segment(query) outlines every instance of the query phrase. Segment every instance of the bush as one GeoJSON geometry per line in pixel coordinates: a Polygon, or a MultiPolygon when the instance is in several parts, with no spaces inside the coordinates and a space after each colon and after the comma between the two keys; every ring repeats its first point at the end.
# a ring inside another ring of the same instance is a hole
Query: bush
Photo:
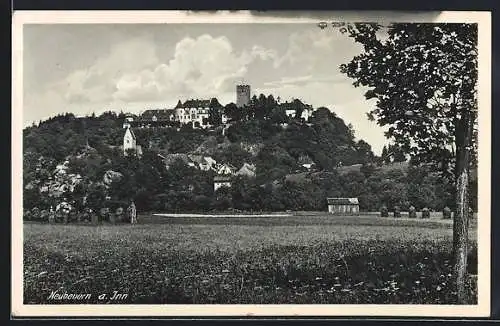
{"type": "Polygon", "coordinates": [[[96,212],[93,211],[90,213],[91,219],[92,224],[97,225],[99,222],[99,217],[96,212]]]}
{"type": "Polygon", "coordinates": [[[33,207],[31,210],[31,218],[34,220],[41,220],[40,215],[40,209],[37,207],[33,207]]]}
{"type": "Polygon", "coordinates": [[[409,209],[409,218],[416,218],[417,216],[416,210],[414,206],[410,206],[409,209]]]}
{"type": "Polygon", "coordinates": [[[428,208],[423,208],[422,211],[422,219],[426,219],[430,218],[430,212],[428,208]]]}
{"type": "Polygon", "coordinates": [[[40,213],[40,219],[43,221],[47,221],[49,216],[49,212],[46,210],[41,210],[40,213]]]}
{"type": "Polygon", "coordinates": [[[397,218],[401,217],[401,211],[399,206],[395,206],[394,209],[394,217],[397,218]]]}
{"type": "Polygon", "coordinates": [[[443,210],[443,219],[451,219],[452,215],[451,210],[449,207],[445,207],[443,210]]]}
{"type": "Polygon", "coordinates": [[[381,214],[381,217],[388,217],[389,215],[388,210],[386,206],[382,206],[380,210],[381,214]]]}

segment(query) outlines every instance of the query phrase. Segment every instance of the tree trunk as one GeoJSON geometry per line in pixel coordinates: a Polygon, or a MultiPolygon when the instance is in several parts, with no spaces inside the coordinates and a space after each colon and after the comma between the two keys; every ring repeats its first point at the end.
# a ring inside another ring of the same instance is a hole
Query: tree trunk
{"type": "Polygon", "coordinates": [[[456,175],[456,212],[453,221],[453,246],[455,287],[457,294],[457,304],[467,304],[467,299],[466,287],[467,267],[468,241],[469,197],[469,168],[471,151],[472,133],[472,125],[470,117],[464,118],[457,129],[456,175]]]}

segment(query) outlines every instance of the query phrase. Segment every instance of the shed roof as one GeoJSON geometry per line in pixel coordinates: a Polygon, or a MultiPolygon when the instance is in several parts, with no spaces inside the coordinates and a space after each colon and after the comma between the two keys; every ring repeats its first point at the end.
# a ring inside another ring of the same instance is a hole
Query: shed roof
{"type": "Polygon", "coordinates": [[[359,203],[358,198],[327,198],[327,203],[330,205],[359,205],[359,203]]]}
{"type": "Polygon", "coordinates": [[[231,177],[226,175],[216,175],[218,176],[214,176],[214,182],[227,182],[231,181],[231,177]]]}
{"type": "Polygon", "coordinates": [[[168,109],[150,109],[152,110],[147,110],[142,113],[141,118],[144,120],[151,120],[154,115],[159,120],[169,120],[171,114],[174,114],[174,110],[168,109]]]}

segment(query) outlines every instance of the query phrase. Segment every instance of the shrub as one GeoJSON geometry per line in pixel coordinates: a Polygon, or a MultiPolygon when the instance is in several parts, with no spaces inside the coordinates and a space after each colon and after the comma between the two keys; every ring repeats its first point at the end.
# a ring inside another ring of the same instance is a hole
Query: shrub
{"type": "Polygon", "coordinates": [[[37,207],[33,207],[31,210],[31,216],[33,220],[41,220],[40,215],[40,209],[37,207]]]}
{"type": "Polygon", "coordinates": [[[40,219],[43,221],[47,221],[49,216],[49,212],[46,210],[41,210],[40,213],[40,219]]]}
{"type": "Polygon", "coordinates": [[[425,219],[430,218],[430,213],[429,209],[425,207],[425,208],[422,209],[422,219],[425,219]]]}
{"type": "Polygon", "coordinates": [[[97,225],[99,221],[99,217],[97,213],[95,211],[91,211],[93,212],[90,212],[91,220],[92,224],[97,225]]]}
{"type": "Polygon", "coordinates": [[[409,209],[409,218],[416,218],[417,216],[416,210],[414,206],[410,206],[409,209]]]}
{"type": "Polygon", "coordinates": [[[105,207],[104,207],[100,209],[99,214],[102,220],[106,221],[110,221],[109,220],[110,211],[109,208],[105,207]]]}
{"type": "Polygon", "coordinates": [[[443,210],[443,219],[451,219],[452,215],[451,210],[449,207],[445,207],[443,210]]]}
{"type": "Polygon", "coordinates": [[[23,219],[26,220],[30,220],[32,216],[31,211],[27,209],[24,209],[23,212],[23,219]]]}
{"type": "Polygon", "coordinates": [[[389,214],[388,210],[386,206],[382,206],[380,210],[381,213],[381,217],[388,217],[389,215],[389,214]]]}
{"type": "Polygon", "coordinates": [[[394,208],[394,212],[393,213],[395,218],[397,218],[401,217],[401,213],[400,208],[399,206],[395,206],[394,208]]]}

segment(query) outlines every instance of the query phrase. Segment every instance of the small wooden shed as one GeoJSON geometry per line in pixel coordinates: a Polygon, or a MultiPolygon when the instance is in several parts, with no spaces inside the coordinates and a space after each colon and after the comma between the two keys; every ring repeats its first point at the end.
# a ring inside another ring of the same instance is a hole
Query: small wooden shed
{"type": "Polygon", "coordinates": [[[339,215],[355,215],[359,214],[359,203],[358,198],[327,198],[328,210],[329,213],[339,215]]]}

